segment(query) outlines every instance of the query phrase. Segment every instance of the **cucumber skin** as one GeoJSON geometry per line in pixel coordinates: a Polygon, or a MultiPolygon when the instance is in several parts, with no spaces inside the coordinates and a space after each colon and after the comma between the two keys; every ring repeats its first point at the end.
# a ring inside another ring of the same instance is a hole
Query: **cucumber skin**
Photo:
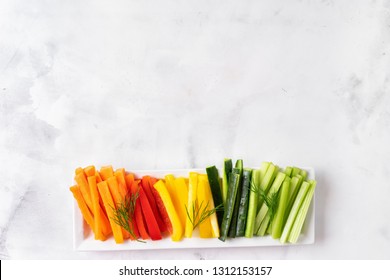
{"type": "Polygon", "coordinates": [[[246,223],[248,211],[249,203],[250,187],[252,170],[250,169],[244,169],[243,172],[242,187],[242,191],[240,201],[238,214],[236,231],[236,235],[237,237],[241,237],[245,235],[246,223]]]}
{"type": "MultiPolygon", "coordinates": [[[[219,177],[218,173],[218,169],[214,166],[206,167],[206,171],[211,189],[212,194],[214,203],[214,207],[216,207],[222,204],[223,206],[223,201],[222,197],[219,177]]],[[[221,227],[222,222],[224,213],[223,209],[220,210],[216,212],[219,227],[221,227]]]]}
{"type": "Polygon", "coordinates": [[[229,179],[229,183],[228,196],[226,201],[226,205],[224,213],[224,215],[221,227],[221,234],[219,238],[221,241],[225,241],[227,237],[229,230],[233,214],[236,195],[237,193],[240,177],[239,172],[236,171],[236,169],[232,169],[234,170],[230,173],[229,179]]]}

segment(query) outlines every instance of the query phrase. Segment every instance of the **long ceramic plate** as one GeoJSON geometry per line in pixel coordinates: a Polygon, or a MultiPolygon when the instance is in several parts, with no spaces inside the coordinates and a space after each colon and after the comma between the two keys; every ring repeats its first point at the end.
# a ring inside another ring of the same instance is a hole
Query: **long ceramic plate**
{"type": "MultiPolygon", "coordinates": [[[[228,238],[224,243],[217,238],[206,239],[200,238],[195,230],[192,238],[184,238],[178,242],[172,242],[169,236],[165,237],[161,240],[156,241],[148,240],[144,243],[140,242],[127,240],[122,244],[116,244],[112,237],[105,241],[95,240],[93,234],[85,223],[76,202],[74,204],[74,249],[80,251],[117,251],[136,250],[171,249],[202,248],[248,247],[269,246],[290,246],[291,244],[287,243],[283,244],[278,240],[273,239],[270,235],[264,237],[256,236],[252,238],[238,237],[240,238],[228,238]]],[[[302,232],[296,244],[313,244],[315,240],[315,195],[310,206],[302,232]]],[[[138,178],[148,175],[158,178],[164,178],[165,175],[172,174],[177,177],[188,177],[189,171],[194,171],[200,173],[205,173],[205,169],[180,169],[176,170],[148,170],[130,171],[138,178]]],[[[310,168],[304,168],[308,173],[308,179],[315,179],[314,169],[310,168]]]]}

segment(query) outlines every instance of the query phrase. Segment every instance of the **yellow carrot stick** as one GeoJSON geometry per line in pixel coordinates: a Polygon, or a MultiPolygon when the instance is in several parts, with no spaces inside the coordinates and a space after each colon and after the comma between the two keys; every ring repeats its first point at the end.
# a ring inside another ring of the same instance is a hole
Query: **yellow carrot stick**
{"type": "Polygon", "coordinates": [[[102,198],[108,217],[112,230],[114,237],[116,243],[123,243],[124,241],[121,228],[114,220],[115,218],[115,207],[114,202],[110,193],[108,185],[106,181],[104,181],[97,184],[99,192],[102,198]]]}
{"type": "Polygon", "coordinates": [[[70,191],[71,191],[77,203],[83,217],[86,222],[90,227],[92,230],[93,232],[94,230],[94,218],[92,214],[88,208],[83,197],[79,187],[80,186],[74,186],[70,187],[70,191]]]}

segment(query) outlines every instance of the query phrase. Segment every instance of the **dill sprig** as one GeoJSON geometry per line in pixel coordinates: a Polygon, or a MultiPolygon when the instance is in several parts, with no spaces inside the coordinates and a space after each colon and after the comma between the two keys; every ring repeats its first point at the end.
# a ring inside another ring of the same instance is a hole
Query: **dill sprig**
{"type": "Polygon", "coordinates": [[[139,195],[139,191],[138,191],[132,195],[128,192],[125,197],[123,201],[117,204],[116,208],[111,206],[111,209],[112,207],[115,216],[110,218],[117,224],[127,231],[133,238],[140,242],[144,242],[139,240],[135,234],[131,225],[133,220],[134,213],[137,199],[138,199],[139,195]]]}
{"type": "Polygon", "coordinates": [[[259,186],[255,185],[255,184],[252,180],[250,190],[253,192],[257,193],[262,199],[264,201],[268,208],[268,215],[270,216],[270,220],[272,220],[275,214],[278,206],[278,192],[268,193],[268,194],[259,186]]]}
{"type": "Polygon", "coordinates": [[[221,204],[214,208],[210,210],[208,210],[209,205],[209,201],[204,205],[203,206],[204,202],[203,200],[198,206],[198,200],[196,199],[192,207],[192,217],[191,215],[187,206],[188,205],[185,205],[187,217],[188,217],[194,229],[209,217],[217,211],[218,211],[222,210],[223,206],[223,204],[221,204]]]}

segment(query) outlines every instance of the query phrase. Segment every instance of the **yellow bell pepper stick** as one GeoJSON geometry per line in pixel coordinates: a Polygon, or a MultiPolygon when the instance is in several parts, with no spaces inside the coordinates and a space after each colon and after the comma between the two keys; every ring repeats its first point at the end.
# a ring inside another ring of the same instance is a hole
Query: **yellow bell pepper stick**
{"type": "Polygon", "coordinates": [[[162,200],[172,225],[172,233],[171,237],[172,241],[178,241],[182,238],[183,234],[183,228],[172,201],[169,193],[166,186],[162,180],[160,180],[154,184],[154,188],[156,189],[160,196],[162,200]]]}
{"type": "MultiPolygon", "coordinates": [[[[218,215],[214,212],[209,218],[210,219],[211,229],[213,237],[219,237],[220,235],[219,226],[217,216],[218,215]]],[[[209,203],[209,208],[208,210],[214,209],[215,207],[214,201],[213,199],[211,190],[209,182],[207,176],[205,177],[206,191],[206,198],[208,199],[209,203]]]]}
{"type": "Polygon", "coordinates": [[[176,212],[177,212],[183,228],[183,230],[186,226],[186,220],[187,216],[186,211],[186,206],[188,202],[188,187],[183,177],[179,177],[174,180],[174,196],[171,195],[172,200],[175,206],[176,212]]]}
{"type": "Polygon", "coordinates": [[[188,199],[187,204],[187,210],[186,214],[187,214],[186,220],[185,231],[185,237],[189,238],[192,237],[194,221],[195,218],[193,214],[194,212],[193,210],[196,206],[197,191],[198,179],[198,174],[195,172],[190,172],[189,177],[188,199]]]}
{"type": "MultiPolygon", "coordinates": [[[[210,205],[210,197],[208,197],[207,192],[208,185],[206,185],[207,181],[207,175],[198,175],[197,201],[198,205],[197,206],[200,212],[201,211],[207,211],[211,210],[210,205]]],[[[199,234],[201,238],[211,238],[213,237],[210,219],[210,217],[208,217],[202,221],[199,225],[199,234]]]]}

